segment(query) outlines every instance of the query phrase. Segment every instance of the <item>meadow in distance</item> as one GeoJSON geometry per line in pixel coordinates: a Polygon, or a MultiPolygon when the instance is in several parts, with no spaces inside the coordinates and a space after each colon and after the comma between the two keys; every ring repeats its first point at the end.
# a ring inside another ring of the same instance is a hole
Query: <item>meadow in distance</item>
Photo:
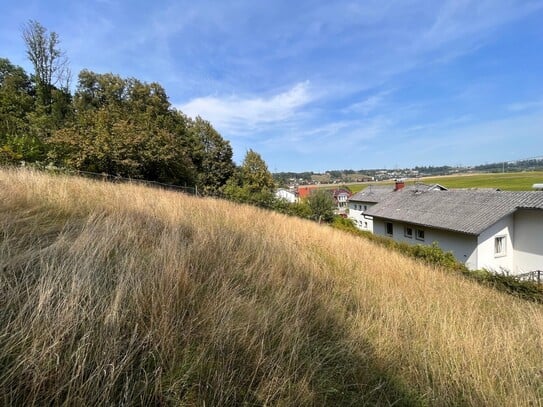
{"type": "MultiPolygon", "coordinates": [[[[543,182],[543,171],[530,171],[528,172],[485,173],[476,173],[474,174],[468,173],[460,175],[450,175],[431,177],[426,177],[415,179],[408,179],[405,181],[409,184],[417,182],[422,182],[428,184],[438,183],[448,188],[498,188],[502,190],[519,191],[528,191],[533,190],[532,185],[543,182]]],[[[365,188],[370,183],[355,183],[347,185],[352,192],[355,193],[365,188]]],[[[380,182],[373,182],[370,184],[379,185],[393,185],[392,181],[384,181],[380,182]]]]}

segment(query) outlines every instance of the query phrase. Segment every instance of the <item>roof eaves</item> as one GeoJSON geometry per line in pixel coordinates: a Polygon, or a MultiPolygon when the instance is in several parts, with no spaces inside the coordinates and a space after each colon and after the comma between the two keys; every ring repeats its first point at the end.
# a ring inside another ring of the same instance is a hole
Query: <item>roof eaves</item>
{"type": "Polygon", "coordinates": [[[372,215],[368,214],[368,216],[372,216],[373,218],[377,218],[381,219],[394,221],[420,226],[437,229],[442,230],[450,231],[470,235],[477,236],[489,227],[487,227],[481,230],[471,231],[464,230],[460,229],[449,228],[430,224],[421,223],[388,217],[377,215],[372,215]]]}

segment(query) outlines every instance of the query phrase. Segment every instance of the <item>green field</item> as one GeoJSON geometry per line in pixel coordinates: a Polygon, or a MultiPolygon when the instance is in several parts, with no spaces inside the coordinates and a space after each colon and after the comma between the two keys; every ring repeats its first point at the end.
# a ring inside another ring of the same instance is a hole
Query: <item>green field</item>
{"type": "MultiPolygon", "coordinates": [[[[532,185],[536,183],[543,183],[543,171],[536,171],[532,172],[496,173],[481,173],[475,174],[453,175],[423,178],[416,180],[407,180],[406,183],[410,185],[416,182],[422,182],[428,184],[438,183],[448,188],[498,188],[502,190],[521,191],[528,191],[533,190],[532,185]]],[[[347,184],[354,194],[372,183],[347,184]]],[[[385,182],[377,182],[372,184],[385,185],[393,185],[390,180],[385,182]]]]}

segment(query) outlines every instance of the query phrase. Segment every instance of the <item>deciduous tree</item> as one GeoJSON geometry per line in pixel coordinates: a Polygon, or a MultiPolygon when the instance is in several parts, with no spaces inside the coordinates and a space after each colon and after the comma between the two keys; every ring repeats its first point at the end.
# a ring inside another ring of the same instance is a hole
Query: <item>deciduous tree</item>
{"type": "Polygon", "coordinates": [[[192,156],[198,172],[198,185],[204,194],[211,195],[220,195],[225,184],[234,172],[235,166],[232,160],[233,153],[229,142],[223,139],[219,133],[215,130],[209,122],[198,117],[193,121],[189,121],[189,130],[193,148],[192,156]]]}
{"type": "Polygon", "coordinates": [[[260,155],[252,150],[249,150],[240,168],[238,168],[226,185],[225,192],[228,197],[237,201],[250,203],[270,208],[273,204],[273,193],[275,186],[273,178],[265,162],[260,155]]]}
{"type": "Polygon", "coordinates": [[[69,85],[70,75],[67,57],[63,51],[59,48],[60,40],[56,32],[50,32],[38,22],[34,20],[29,20],[23,29],[22,35],[27,48],[26,53],[34,68],[34,78],[39,102],[48,112],[53,101],[53,91],[54,87],[68,89],[69,85]]]}
{"type": "Polygon", "coordinates": [[[313,218],[317,220],[320,224],[322,221],[329,222],[333,220],[333,212],[335,207],[333,198],[329,191],[322,189],[315,189],[311,194],[308,199],[308,203],[312,213],[313,218]]]}
{"type": "Polygon", "coordinates": [[[0,146],[3,163],[13,163],[22,160],[33,161],[43,155],[43,144],[30,133],[30,122],[29,117],[34,110],[34,90],[29,77],[22,68],[14,65],[8,59],[0,58],[0,146]]]}
{"type": "Polygon", "coordinates": [[[74,99],[75,113],[70,125],[58,130],[50,141],[52,148],[50,157],[63,165],[82,170],[100,172],[177,184],[195,184],[196,173],[187,147],[186,134],[176,133],[176,129],[183,129],[182,124],[183,117],[170,110],[165,91],[157,84],[147,84],[134,79],[124,79],[116,75],[108,74],[102,75],[87,71],[82,71],[74,99]]]}

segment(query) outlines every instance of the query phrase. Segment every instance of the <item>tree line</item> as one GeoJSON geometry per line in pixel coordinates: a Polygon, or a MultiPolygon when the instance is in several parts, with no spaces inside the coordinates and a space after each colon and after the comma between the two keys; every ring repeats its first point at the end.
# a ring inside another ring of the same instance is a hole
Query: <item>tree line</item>
{"type": "Polygon", "coordinates": [[[59,36],[54,32],[50,32],[38,22],[30,20],[23,28],[22,37],[33,72],[29,74],[22,67],[14,65],[9,59],[0,57],[0,165],[16,165],[23,161],[36,166],[55,166],[61,168],[100,173],[177,185],[195,186],[204,195],[219,196],[308,218],[314,216],[308,204],[291,205],[274,199],[275,182],[265,162],[257,152],[249,149],[241,166],[234,165],[232,146],[202,117],[191,118],[171,105],[165,90],[158,82],[147,83],[135,78],[126,78],[110,73],[103,74],[84,69],[78,75],[75,91],[71,92],[71,75],[68,58],[61,49],[59,36]]]}
{"type": "Polygon", "coordinates": [[[70,74],[68,61],[59,46],[60,42],[57,33],[47,31],[39,22],[31,21],[25,25],[22,36],[26,46],[27,55],[35,71],[29,74],[6,58],[0,58],[0,164],[10,164],[22,162],[53,165],[65,168],[116,175],[179,185],[197,185],[205,194],[220,194],[229,179],[236,172],[231,145],[213,127],[209,122],[199,117],[192,119],[172,106],[163,87],[156,82],[150,83],[109,73],[102,74],[86,70],[79,72],[74,93],[70,91],[70,74]]]}

